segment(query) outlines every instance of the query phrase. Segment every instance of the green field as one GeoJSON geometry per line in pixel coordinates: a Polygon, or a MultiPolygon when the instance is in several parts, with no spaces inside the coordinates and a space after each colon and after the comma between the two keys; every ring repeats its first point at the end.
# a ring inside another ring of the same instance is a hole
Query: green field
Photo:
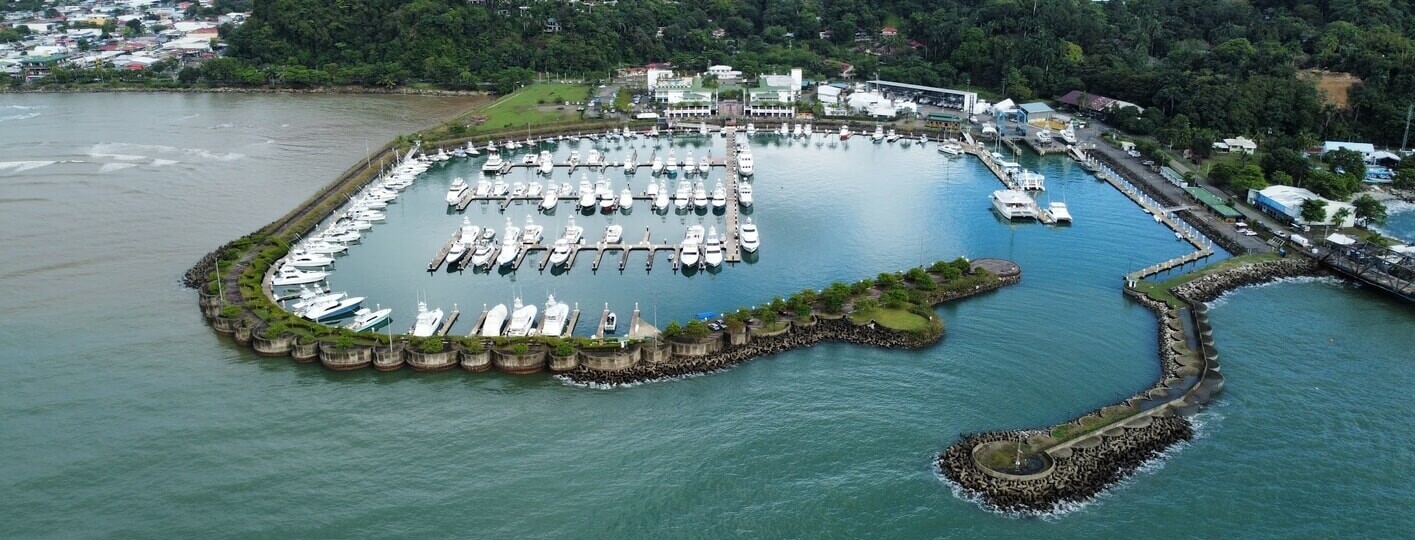
{"type": "Polygon", "coordinates": [[[929,329],[929,321],[923,317],[905,310],[885,308],[881,308],[853,312],[849,316],[857,323],[862,323],[871,320],[887,328],[903,331],[923,331],[929,329]]]}
{"type": "Polygon", "coordinates": [[[472,128],[477,131],[493,131],[579,120],[581,116],[576,109],[587,101],[590,90],[589,86],[580,84],[540,83],[523,88],[471,113],[471,118],[479,115],[487,117],[484,122],[472,128]],[[565,105],[565,102],[579,102],[581,105],[565,105]]]}

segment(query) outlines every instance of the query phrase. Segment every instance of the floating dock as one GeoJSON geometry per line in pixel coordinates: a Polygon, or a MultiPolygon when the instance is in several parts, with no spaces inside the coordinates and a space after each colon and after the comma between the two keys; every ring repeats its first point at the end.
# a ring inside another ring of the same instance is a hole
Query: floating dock
{"type": "Polygon", "coordinates": [[[452,237],[444,244],[438,253],[429,263],[427,269],[428,272],[434,272],[440,268],[451,249],[461,239],[462,231],[460,226],[452,237]]]}

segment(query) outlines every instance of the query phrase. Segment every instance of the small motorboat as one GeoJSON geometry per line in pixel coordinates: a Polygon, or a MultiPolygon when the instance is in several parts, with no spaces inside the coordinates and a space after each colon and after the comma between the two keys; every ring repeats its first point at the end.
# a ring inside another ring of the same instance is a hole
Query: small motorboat
{"type": "Polygon", "coordinates": [[[607,335],[617,332],[617,315],[613,312],[609,312],[606,317],[604,325],[604,333],[607,335]]]}

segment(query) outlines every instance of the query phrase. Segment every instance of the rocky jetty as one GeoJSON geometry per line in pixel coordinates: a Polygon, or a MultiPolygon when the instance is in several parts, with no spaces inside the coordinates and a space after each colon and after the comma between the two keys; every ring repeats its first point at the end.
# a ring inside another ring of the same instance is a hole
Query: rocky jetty
{"type": "Polygon", "coordinates": [[[1198,303],[1210,301],[1230,290],[1240,287],[1264,283],[1284,278],[1317,275],[1322,272],[1316,260],[1303,256],[1292,256],[1280,260],[1239,266],[1206,275],[1174,288],[1173,293],[1189,302],[1198,303]]]}

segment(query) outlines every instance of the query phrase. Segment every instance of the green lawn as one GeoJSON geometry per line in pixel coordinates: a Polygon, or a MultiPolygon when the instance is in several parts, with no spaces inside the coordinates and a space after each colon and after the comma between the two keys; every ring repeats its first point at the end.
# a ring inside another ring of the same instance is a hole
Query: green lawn
{"type": "Polygon", "coordinates": [[[1181,307],[1182,303],[1169,292],[1173,288],[1213,272],[1223,269],[1241,265],[1271,261],[1281,259],[1279,255],[1270,252],[1246,255],[1225,260],[1161,282],[1154,282],[1147,280],[1141,280],[1135,289],[1156,300],[1165,302],[1174,307],[1181,307]]]}
{"type": "Polygon", "coordinates": [[[924,331],[929,329],[929,321],[923,317],[905,310],[885,308],[882,307],[863,311],[857,311],[849,314],[853,321],[860,323],[872,320],[888,328],[903,331],[924,331]]]}
{"type": "Polygon", "coordinates": [[[487,120],[482,124],[473,128],[478,131],[492,131],[578,120],[581,114],[576,111],[577,105],[564,105],[565,102],[585,102],[589,94],[589,86],[579,84],[541,83],[529,86],[503,97],[481,109],[474,111],[472,115],[485,115],[487,120]]]}

